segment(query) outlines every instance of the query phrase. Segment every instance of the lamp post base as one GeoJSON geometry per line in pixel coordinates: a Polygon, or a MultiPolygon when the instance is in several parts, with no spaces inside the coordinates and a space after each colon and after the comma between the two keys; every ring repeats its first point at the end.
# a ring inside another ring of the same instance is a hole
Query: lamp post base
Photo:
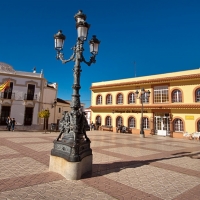
{"type": "Polygon", "coordinates": [[[140,134],[140,138],[145,138],[145,135],[144,134],[140,134]]]}
{"type": "Polygon", "coordinates": [[[140,138],[145,138],[145,135],[143,130],[141,130],[140,133],[140,138]]]}
{"type": "Polygon", "coordinates": [[[56,156],[50,155],[49,171],[52,171],[60,174],[67,179],[72,180],[77,180],[81,179],[82,175],[88,172],[92,171],[92,155],[87,156],[83,158],[80,162],[70,162],[63,158],[56,156]]]}
{"type": "Polygon", "coordinates": [[[83,158],[87,156],[92,155],[92,150],[90,147],[90,141],[79,141],[79,145],[75,146],[74,147],[73,139],[71,143],[66,143],[65,139],[61,141],[54,141],[54,147],[51,151],[51,155],[53,156],[57,156],[63,158],[68,161],[71,162],[80,162],[83,158]]]}

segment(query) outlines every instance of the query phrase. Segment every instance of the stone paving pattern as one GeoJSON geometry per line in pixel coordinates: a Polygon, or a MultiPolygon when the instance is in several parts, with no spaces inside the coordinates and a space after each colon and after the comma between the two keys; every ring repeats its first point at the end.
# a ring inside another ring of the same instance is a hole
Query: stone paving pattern
{"type": "Polygon", "coordinates": [[[87,132],[90,139],[93,152],[93,168],[92,172],[84,175],[81,180],[74,181],[65,179],[60,175],[54,172],[50,172],[48,168],[49,162],[50,151],[53,146],[53,141],[58,136],[58,132],[47,133],[39,132],[17,132],[0,131],[0,200],[30,200],[34,199],[63,200],[67,199],[74,200],[114,200],[112,199],[127,200],[133,199],[136,200],[200,200],[200,142],[196,140],[178,139],[168,137],[156,136],[149,136],[145,138],[140,138],[139,135],[115,133],[104,131],[91,131],[87,132]]]}

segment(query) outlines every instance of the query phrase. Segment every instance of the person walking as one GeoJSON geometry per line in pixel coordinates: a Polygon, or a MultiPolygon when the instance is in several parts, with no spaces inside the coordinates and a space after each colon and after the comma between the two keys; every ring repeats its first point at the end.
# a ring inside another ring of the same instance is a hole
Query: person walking
{"type": "Polygon", "coordinates": [[[7,125],[7,128],[9,132],[11,129],[12,121],[10,117],[8,117],[6,121],[7,125]]]}
{"type": "Polygon", "coordinates": [[[13,132],[14,131],[16,123],[15,118],[13,118],[11,122],[11,126],[13,132]]]}
{"type": "Polygon", "coordinates": [[[8,124],[10,117],[8,116],[6,120],[6,129],[8,129],[8,124]]]}
{"type": "Polygon", "coordinates": [[[91,131],[95,129],[93,121],[90,126],[91,127],[91,131]]]}

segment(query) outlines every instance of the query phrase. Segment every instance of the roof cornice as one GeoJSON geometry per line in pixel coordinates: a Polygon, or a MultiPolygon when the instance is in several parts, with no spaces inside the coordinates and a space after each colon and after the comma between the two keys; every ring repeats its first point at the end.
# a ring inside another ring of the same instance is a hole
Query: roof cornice
{"type": "Polygon", "coordinates": [[[200,78],[200,74],[191,74],[189,75],[176,76],[168,77],[159,78],[149,79],[145,79],[145,77],[144,76],[144,80],[135,81],[121,82],[117,83],[105,84],[95,86],[91,86],[90,90],[103,89],[117,87],[122,87],[131,86],[135,85],[134,86],[149,84],[163,83],[176,81],[183,80],[199,79],[200,78]]]}
{"type": "MultiPolygon", "coordinates": [[[[144,105],[144,109],[200,109],[200,104],[196,103],[198,104],[167,104],[151,105],[144,105]]],[[[113,106],[108,105],[106,106],[92,106],[90,107],[92,111],[101,110],[124,110],[137,109],[141,109],[141,105],[125,105],[117,106],[119,105],[113,106]]]]}

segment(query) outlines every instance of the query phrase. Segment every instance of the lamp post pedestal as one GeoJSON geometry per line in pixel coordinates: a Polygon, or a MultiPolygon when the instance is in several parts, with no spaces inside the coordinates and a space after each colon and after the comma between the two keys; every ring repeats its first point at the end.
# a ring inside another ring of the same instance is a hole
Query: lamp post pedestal
{"type": "Polygon", "coordinates": [[[140,130],[140,138],[145,138],[144,132],[141,132],[140,130]]]}
{"type": "Polygon", "coordinates": [[[63,118],[60,122],[59,127],[61,131],[59,137],[54,142],[54,147],[51,151],[50,161],[49,166],[49,170],[60,174],[66,178],[72,180],[79,180],[83,174],[92,170],[92,150],[90,147],[90,140],[87,136],[85,130],[87,123],[84,113],[80,110],[74,110],[73,107],[71,112],[65,112],[63,118]],[[61,136],[61,134],[63,139],[59,140],[61,136]]]}
{"type": "Polygon", "coordinates": [[[145,135],[143,127],[143,114],[142,112],[141,121],[140,134],[140,138],[145,138],[145,135]]]}
{"type": "Polygon", "coordinates": [[[77,180],[81,179],[82,175],[88,172],[92,171],[92,155],[84,157],[80,162],[70,162],[63,158],[62,157],[50,155],[50,159],[49,170],[60,174],[67,179],[72,180],[77,180]]]}

